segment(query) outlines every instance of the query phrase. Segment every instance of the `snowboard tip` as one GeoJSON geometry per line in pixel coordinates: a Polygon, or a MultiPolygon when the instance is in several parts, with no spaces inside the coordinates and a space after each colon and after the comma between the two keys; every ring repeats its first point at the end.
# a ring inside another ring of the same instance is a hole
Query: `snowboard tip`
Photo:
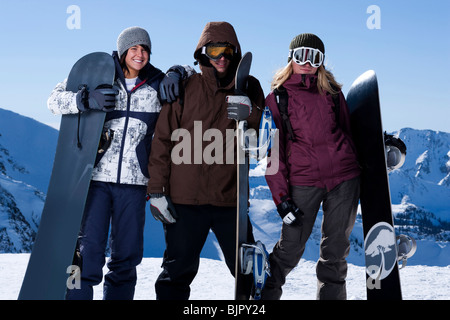
{"type": "Polygon", "coordinates": [[[354,88],[360,85],[361,84],[366,82],[372,79],[376,80],[376,74],[374,70],[368,70],[359,76],[352,84],[349,90],[349,91],[354,88]]]}

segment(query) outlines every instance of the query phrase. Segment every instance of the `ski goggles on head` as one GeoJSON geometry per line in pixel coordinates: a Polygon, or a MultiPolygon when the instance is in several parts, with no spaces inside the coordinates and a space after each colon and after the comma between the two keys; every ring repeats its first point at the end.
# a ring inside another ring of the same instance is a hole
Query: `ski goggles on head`
{"type": "Polygon", "coordinates": [[[324,58],[324,54],[319,50],[314,48],[308,47],[298,47],[300,48],[291,49],[289,52],[289,57],[293,59],[297,64],[302,65],[306,64],[308,62],[310,63],[312,67],[317,68],[321,66],[319,65],[322,65],[324,58]]]}
{"type": "Polygon", "coordinates": [[[235,54],[236,50],[231,44],[221,43],[211,43],[204,46],[203,46],[202,50],[202,54],[204,54],[209,58],[213,60],[217,60],[221,58],[223,56],[228,59],[231,60],[235,54]]]}

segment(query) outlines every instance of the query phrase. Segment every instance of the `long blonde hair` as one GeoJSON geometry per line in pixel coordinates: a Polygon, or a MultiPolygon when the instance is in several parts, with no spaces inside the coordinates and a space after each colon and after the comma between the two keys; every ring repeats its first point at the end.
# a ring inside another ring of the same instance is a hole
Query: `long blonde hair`
{"type": "MultiPolygon", "coordinates": [[[[318,77],[317,84],[319,93],[323,95],[327,92],[334,94],[338,93],[341,89],[342,85],[336,81],[334,76],[328,69],[327,71],[323,64],[318,68],[318,77]]],[[[290,78],[293,73],[292,63],[296,63],[291,60],[285,67],[277,71],[275,74],[271,84],[271,90],[278,89],[284,82],[290,78]]]]}

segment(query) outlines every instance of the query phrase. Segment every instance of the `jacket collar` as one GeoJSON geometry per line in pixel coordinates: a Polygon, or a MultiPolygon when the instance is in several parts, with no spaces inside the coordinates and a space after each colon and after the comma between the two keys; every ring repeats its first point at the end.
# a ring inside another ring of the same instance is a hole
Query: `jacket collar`
{"type": "Polygon", "coordinates": [[[199,65],[202,72],[202,77],[204,77],[206,82],[207,82],[210,87],[216,90],[220,89],[229,90],[233,88],[234,88],[235,80],[235,75],[236,71],[230,66],[231,70],[230,69],[229,73],[225,79],[225,85],[221,82],[217,76],[217,73],[214,67],[210,66],[199,65]]]}
{"type": "Polygon", "coordinates": [[[283,85],[286,89],[291,90],[309,90],[317,87],[317,75],[296,74],[292,74],[290,78],[288,80],[287,79],[283,85]]]}

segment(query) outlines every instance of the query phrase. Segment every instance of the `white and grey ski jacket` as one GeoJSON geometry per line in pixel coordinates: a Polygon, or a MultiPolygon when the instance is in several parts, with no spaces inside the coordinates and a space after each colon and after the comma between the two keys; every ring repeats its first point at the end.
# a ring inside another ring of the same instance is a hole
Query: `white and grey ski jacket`
{"type": "MultiPolygon", "coordinates": [[[[117,57],[114,52],[113,56],[116,62],[116,76],[115,85],[119,89],[119,93],[116,97],[116,106],[114,110],[106,113],[106,117],[104,127],[114,131],[113,138],[110,146],[102,155],[98,155],[91,180],[115,183],[141,185],[147,185],[149,177],[148,172],[148,160],[151,148],[151,142],[155,126],[161,107],[159,96],[159,84],[165,74],[150,64],[146,68],[146,79],[137,84],[133,90],[127,91],[122,71],[118,63],[117,57]]],[[[67,79],[57,85],[48,99],[48,108],[55,114],[75,114],[79,112],[76,103],[76,93],[66,91],[67,79]]]]}

